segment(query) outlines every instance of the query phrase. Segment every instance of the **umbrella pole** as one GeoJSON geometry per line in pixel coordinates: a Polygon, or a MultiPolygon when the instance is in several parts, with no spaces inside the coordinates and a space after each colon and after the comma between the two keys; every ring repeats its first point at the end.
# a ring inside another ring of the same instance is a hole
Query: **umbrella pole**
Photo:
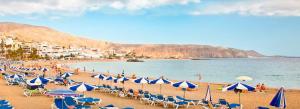
{"type": "Polygon", "coordinates": [[[186,90],[184,90],[184,96],[183,96],[185,99],[186,90]]]}
{"type": "Polygon", "coordinates": [[[144,87],[142,83],[142,89],[143,91],[143,87],[144,87]]]}
{"type": "Polygon", "coordinates": [[[160,84],[160,93],[161,95],[162,85],[162,84],[160,84]]]}
{"type": "Polygon", "coordinates": [[[123,90],[125,90],[125,82],[121,83],[123,84],[123,90]]]}
{"type": "Polygon", "coordinates": [[[241,95],[240,97],[241,93],[239,90],[239,103],[240,105],[239,109],[241,109],[241,95]]]}
{"type": "Polygon", "coordinates": [[[98,79],[98,86],[100,86],[100,79],[98,79]]]}

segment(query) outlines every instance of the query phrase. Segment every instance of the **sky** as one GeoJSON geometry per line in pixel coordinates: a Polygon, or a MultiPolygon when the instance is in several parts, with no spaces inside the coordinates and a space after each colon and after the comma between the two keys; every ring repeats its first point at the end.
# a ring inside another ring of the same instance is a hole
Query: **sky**
{"type": "Polygon", "coordinates": [[[254,50],[266,55],[300,56],[300,0],[0,0],[0,22],[15,22],[35,25],[46,26],[57,30],[75,35],[93,39],[109,41],[121,43],[135,43],[166,44],[195,44],[219,46],[249,50],[254,50]]]}

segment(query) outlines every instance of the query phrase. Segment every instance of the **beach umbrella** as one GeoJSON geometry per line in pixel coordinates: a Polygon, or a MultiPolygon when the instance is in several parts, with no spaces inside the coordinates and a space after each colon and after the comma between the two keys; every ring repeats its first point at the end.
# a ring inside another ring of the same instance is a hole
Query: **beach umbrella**
{"type": "Polygon", "coordinates": [[[114,81],[115,83],[120,82],[124,82],[129,80],[129,78],[123,77],[119,78],[114,79],[114,81]]]}
{"type": "Polygon", "coordinates": [[[111,76],[104,78],[104,80],[112,81],[116,79],[115,77],[111,76]]]}
{"type": "Polygon", "coordinates": [[[161,95],[162,84],[171,84],[171,81],[168,80],[163,78],[159,78],[155,80],[153,80],[149,83],[152,84],[159,84],[160,86],[160,93],[161,95]]]}
{"type": "Polygon", "coordinates": [[[175,83],[174,82],[173,87],[179,87],[183,89],[184,93],[184,98],[185,96],[185,95],[187,88],[193,89],[199,87],[195,84],[187,81],[182,81],[180,82],[175,83]]]}
{"type": "Polygon", "coordinates": [[[98,81],[98,85],[100,85],[100,80],[103,80],[107,78],[104,74],[99,74],[91,76],[94,78],[98,78],[99,80],[98,81]]]}
{"type": "Polygon", "coordinates": [[[57,78],[53,80],[56,82],[64,82],[64,79],[62,78],[57,78]]]}
{"type": "Polygon", "coordinates": [[[29,81],[29,83],[36,85],[39,85],[46,84],[50,81],[49,80],[41,77],[36,77],[38,78],[35,78],[29,81]]]}
{"type": "Polygon", "coordinates": [[[208,85],[205,96],[205,101],[212,101],[211,93],[210,89],[210,85],[208,85]]]}
{"type": "Polygon", "coordinates": [[[17,74],[12,74],[14,75],[9,76],[9,78],[16,79],[22,78],[22,76],[17,74]]]}
{"type": "Polygon", "coordinates": [[[270,104],[272,106],[276,107],[280,109],[285,109],[286,107],[286,99],[284,93],[284,89],[285,88],[281,87],[275,96],[272,100],[270,104]]]}
{"type": "Polygon", "coordinates": [[[69,89],[73,91],[83,92],[87,91],[91,91],[95,89],[96,87],[92,85],[86,84],[83,82],[81,83],[80,83],[76,85],[70,87],[69,89]]]}
{"type": "Polygon", "coordinates": [[[115,84],[116,83],[121,82],[123,84],[123,88],[125,88],[124,84],[125,86],[125,81],[129,81],[129,78],[123,77],[119,78],[114,79],[115,84]]]}
{"type": "Polygon", "coordinates": [[[135,83],[142,84],[142,91],[144,87],[144,83],[145,84],[149,83],[149,80],[146,78],[142,77],[142,78],[135,79],[133,82],[135,83]]]}
{"type": "Polygon", "coordinates": [[[111,86],[113,82],[116,78],[112,76],[110,76],[106,78],[103,80],[111,81],[111,86]]]}
{"type": "Polygon", "coordinates": [[[244,81],[252,81],[253,79],[251,77],[247,76],[240,76],[236,78],[237,80],[244,81]]]}
{"type": "Polygon", "coordinates": [[[255,91],[255,88],[251,86],[241,83],[238,83],[231,85],[222,89],[222,91],[234,91],[239,93],[239,104],[241,104],[240,93],[243,91],[241,90],[251,91],[255,91]]]}
{"type": "Polygon", "coordinates": [[[74,92],[74,91],[66,89],[53,89],[55,90],[51,90],[45,93],[45,95],[50,96],[59,96],[68,97],[73,96],[77,96],[79,95],[74,92]]]}
{"type": "Polygon", "coordinates": [[[103,80],[107,78],[104,74],[96,74],[98,75],[94,75],[91,77],[96,78],[103,80]]]}
{"type": "Polygon", "coordinates": [[[60,76],[63,78],[66,78],[72,76],[73,74],[69,72],[66,72],[60,76]]]}

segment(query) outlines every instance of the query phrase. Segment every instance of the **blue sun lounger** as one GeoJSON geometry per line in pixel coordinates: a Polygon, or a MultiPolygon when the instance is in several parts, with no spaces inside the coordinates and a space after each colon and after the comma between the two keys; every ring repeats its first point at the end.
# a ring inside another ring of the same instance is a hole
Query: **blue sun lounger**
{"type": "Polygon", "coordinates": [[[75,102],[75,100],[71,97],[65,97],[65,101],[64,99],[65,104],[69,107],[71,106],[75,106],[76,108],[77,109],[89,109],[92,107],[88,106],[80,105],[75,102]]]}

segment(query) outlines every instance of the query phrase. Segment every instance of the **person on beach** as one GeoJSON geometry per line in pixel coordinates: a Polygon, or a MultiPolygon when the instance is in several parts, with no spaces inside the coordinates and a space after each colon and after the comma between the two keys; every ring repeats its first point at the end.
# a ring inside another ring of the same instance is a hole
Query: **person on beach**
{"type": "Polygon", "coordinates": [[[132,79],[136,79],[136,77],[134,73],[132,76],[132,79]]]}
{"type": "Polygon", "coordinates": [[[118,73],[117,78],[121,78],[121,74],[119,74],[118,73]]]}
{"type": "Polygon", "coordinates": [[[263,83],[260,88],[260,92],[264,92],[266,89],[266,87],[263,83]]]}
{"type": "Polygon", "coordinates": [[[259,82],[256,86],[256,90],[257,92],[261,92],[261,84],[259,82]]]}

